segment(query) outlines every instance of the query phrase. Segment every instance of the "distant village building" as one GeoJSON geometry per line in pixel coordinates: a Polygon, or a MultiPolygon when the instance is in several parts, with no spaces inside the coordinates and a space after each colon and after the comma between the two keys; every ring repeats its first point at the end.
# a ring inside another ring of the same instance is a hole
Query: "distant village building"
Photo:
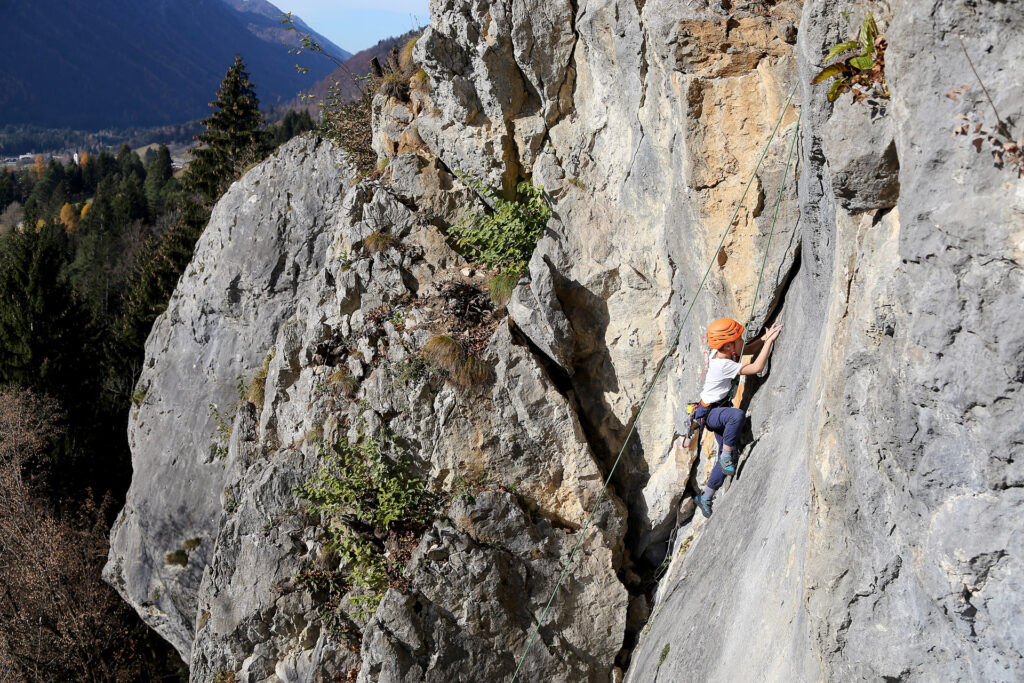
{"type": "Polygon", "coordinates": [[[73,160],[75,165],[81,165],[80,162],[80,156],[78,152],[73,153],[73,160]]]}

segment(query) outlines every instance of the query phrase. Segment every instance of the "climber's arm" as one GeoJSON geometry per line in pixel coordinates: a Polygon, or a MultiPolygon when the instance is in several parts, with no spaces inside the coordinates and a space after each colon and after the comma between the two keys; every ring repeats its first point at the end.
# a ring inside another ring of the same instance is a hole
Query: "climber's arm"
{"type": "Polygon", "coordinates": [[[781,330],[781,326],[777,324],[769,328],[761,339],[757,340],[761,343],[760,350],[756,358],[752,363],[746,364],[740,369],[740,375],[756,375],[763,371],[765,367],[772,348],[773,342],[778,336],[781,330]]]}

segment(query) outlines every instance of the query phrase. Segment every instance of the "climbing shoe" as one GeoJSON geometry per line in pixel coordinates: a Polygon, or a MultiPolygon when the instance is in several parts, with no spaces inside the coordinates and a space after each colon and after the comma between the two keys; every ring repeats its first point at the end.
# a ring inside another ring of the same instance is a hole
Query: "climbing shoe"
{"type": "Polygon", "coordinates": [[[712,499],[709,498],[705,499],[703,495],[697,495],[694,500],[697,506],[701,511],[705,518],[710,517],[712,513],[712,499]]]}
{"type": "Polygon", "coordinates": [[[735,450],[727,451],[722,448],[718,460],[722,469],[727,475],[731,475],[735,473],[735,450]]]}

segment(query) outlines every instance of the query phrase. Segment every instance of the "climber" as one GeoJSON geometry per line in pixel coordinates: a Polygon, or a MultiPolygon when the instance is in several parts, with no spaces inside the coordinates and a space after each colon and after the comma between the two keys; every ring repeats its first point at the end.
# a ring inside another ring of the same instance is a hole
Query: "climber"
{"type": "Polygon", "coordinates": [[[722,484],[725,476],[734,474],[737,462],[736,456],[739,437],[745,416],[743,410],[729,406],[730,384],[737,375],[756,375],[765,368],[774,341],[782,329],[778,324],[769,327],[762,337],[748,342],[741,347],[741,339],[744,329],[737,321],[727,318],[722,318],[710,323],[707,332],[707,340],[712,353],[699,403],[694,410],[693,418],[701,428],[705,427],[715,433],[719,451],[716,463],[701,494],[695,496],[695,502],[705,517],[710,517],[712,510],[712,499],[722,484]],[[745,354],[747,350],[758,354],[754,362],[746,364],[739,362],[741,349],[745,354]]]}

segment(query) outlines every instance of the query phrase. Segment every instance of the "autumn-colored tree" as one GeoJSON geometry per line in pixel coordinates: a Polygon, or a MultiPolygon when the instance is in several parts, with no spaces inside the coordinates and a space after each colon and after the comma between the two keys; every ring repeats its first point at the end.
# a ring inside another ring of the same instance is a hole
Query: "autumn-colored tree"
{"type": "Polygon", "coordinates": [[[65,203],[62,208],[60,214],[60,221],[65,227],[66,232],[71,233],[75,231],[78,227],[79,215],[73,206],[69,203],[65,203]]]}
{"type": "Polygon", "coordinates": [[[37,154],[34,160],[33,169],[34,174],[37,179],[41,178],[47,167],[44,158],[42,154],[37,154]]]}
{"type": "Polygon", "coordinates": [[[88,152],[84,152],[80,155],[79,162],[79,166],[85,166],[89,161],[91,157],[88,152]]]}
{"type": "Polygon", "coordinates": [[[79,218],[83,221],[91,210],[91,203],[87,203],[83,205],[79,218]]]}

